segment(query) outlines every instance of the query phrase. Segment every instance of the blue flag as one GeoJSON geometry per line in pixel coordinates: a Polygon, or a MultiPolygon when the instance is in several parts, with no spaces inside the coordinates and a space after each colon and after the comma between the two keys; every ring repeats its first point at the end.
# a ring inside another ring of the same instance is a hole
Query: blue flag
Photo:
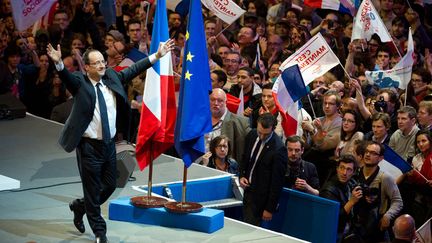
{"type": "Polygon", "coordinates": [[[286,88],[293,102],[295,102],[299,100],[308,93],[304,82],[298,65],[292,65],[284,70],[281,74],[281,77],[286,88]]]}
{"type": "Polygon", "coordinates": [[[205,153],[204,135],[212,130],[209,96],[212,88],[211,83],[205,35],[200,0],[191,0],[186,37],[183,62],[182,77],[180,81],[180,87],[179,100],[175,132],[175,147],[187,167],[194,161],[205,153]]]}
{"type": "Polygon", "coordinates": [[[409,164],[399,155],[391,148],[388,145],[384,144],[385,145],[384,158],[387,162],[391,163],[392,165],[396,167],[403,173],[405,173],[411,170],[412,170],[412,168],[410,164],[409,164]]]}

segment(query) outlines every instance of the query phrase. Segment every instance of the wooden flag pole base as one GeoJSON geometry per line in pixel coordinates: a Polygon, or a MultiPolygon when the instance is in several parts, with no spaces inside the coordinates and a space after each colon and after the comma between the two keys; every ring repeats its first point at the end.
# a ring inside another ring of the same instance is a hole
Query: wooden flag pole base
{"type": "Polygon", "coordinates": [[[192,202],[166,202],[164,206],[167,211],[173,213],[185,214],[190,213],[194,213],[199,212],[203,210],[203,206],[201,204],[192,202]]]}
{"type": "Polygon", "coordinates": [[[168,200],[160,197],[150,196],[137,196],[131,198],[131,204],[137,207],[144,208],[154,208],[163,207],[166,202],[167,204],[168,200]]]}
{"type": "MultiPolygon", "coordinates": [[[[149,172],[148,187],[148,191],[146,196],[140,196],[132,197],[130,201],[133,206],[144,208],[154,208],[163,207],[166,202],[167,204],[168,200],[163,198],[159,197],[152,196],[152,185],[153,165],[153,157],[152,155],[150,161],[149,166],[149,172]]],[[[150,148],[151,152],[153,143],[151,143],[150,148]]]]}
{"type": "Polygon", "coordinates": [[[174,213],[184,213],[182,214],[190,213],[194,213],[202,211],[203,208],[201,204],[193,202],[186,202],[186,192],[187,172],[187,168],[185,164],[184,169],[183,177],[182,194],[182,201],[180,202],[169,202],[164,205],[165,209],[169,212],[174,213]]]}

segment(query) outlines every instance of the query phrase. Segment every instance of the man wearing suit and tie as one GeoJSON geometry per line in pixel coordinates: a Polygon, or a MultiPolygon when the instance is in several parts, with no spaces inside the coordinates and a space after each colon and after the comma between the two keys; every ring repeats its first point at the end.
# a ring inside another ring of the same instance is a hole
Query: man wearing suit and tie
{"type": "Polygon", "coordinates": [[[278,204],[280,194],[283,186],[286,169],[287,153],[286,148],[280,138],[274,132],[277,122],[272,113],[265,113],[258,117],[257,129],[249,132],[245,140],[245,146],[242,167],[240,173],[240,186],[244,188],[243,211],[244,222],[259,226],[262,220],[267,221],[271,220],[272,216],[276,209],[278,204]]]}
{"type": "Polygon", "coordinates": [[[104,203],[114,191],[116,186],[116,153],[114,136],[121,138],[122,134],[127,137],[130,110],[130,106],[122,84],[130,82],[136,76],[144,71],[173,48],[174,41],[170,40],[160,45],[157,53],[139,61],[128,68],[118,72],[106,67],[106,62],[101,52],[97,50],[88,50],[83,54],[83,58],[86,75],[79,73],[72,74],[65,69],[61,57],[60,45],[55,49],[49,44],[46,51],[55,64],[61,79],[74,97],[74,104],[70,115],[64,127],[59,140],[60,144],[68,153],[76,149],[78,167],[83,185],[84,198],[72,201],[69,206],[74,215],[74,225],[83,234],[85,230],[82,216],[87,213],[87,218],[96,238],[95,242],[107,242],[105,221],[101,215],[100,205],[104,203]]]}

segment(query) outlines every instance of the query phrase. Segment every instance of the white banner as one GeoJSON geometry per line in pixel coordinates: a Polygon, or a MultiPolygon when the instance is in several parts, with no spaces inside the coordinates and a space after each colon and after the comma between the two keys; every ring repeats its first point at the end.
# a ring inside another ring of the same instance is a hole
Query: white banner
{"type": "Polygon", "coordinates": [[[394,87],[395,88],[405,89],[406,88],[406,84],[405,80],[406,80],[410,81],[411,77],[412,66],[408,66],[410,67],[394,68],[389,70],[379,71],[367,71],[366,70],[365,75],[370,84],[374,84],[382,88],[394,87]]]}
{"type": "Polygon", "coordinates": [[[225,22],[229,24],[233,23],[236,20],[246,12],[246,11],[241,8],[235,3],[231,0],[201,0],[202,4],[211,11],[217,16],[225,22]]]}
{"type": "Polygon", "coordinates": [[[19,31],[23,31],[29,27],[37,21],[49,11],[51,7],[57,0],[11,0],[11,4],[13,12],[13,16],[15,23],[16,27],[19,31]]]}
{"type": "Polygon", "coordinates": [[[328,71],[339,64],[341,63],[338,58],[334,53],[320,33],[314,36],[298,50],[283,62],[280,68],[282,71],[286,68],[295,64],[298,63],[305,85],[307,85],[313,81],[314,79],[323,75],[328,71]]]}
{"type": "Polygon", "coordinates": [[[362,39],[366,39],[369,41],[372,35],[376,33],[380,38],[382,42],[388,42],[392,41],[389,33],[386,27],[382,21],[378,13],[370,0],[364,0],[361,4],[357,13],[354,20],[351,40],[362,39]]]}
{"type": "Polygon", "coordinates": [[[431,221],[432,219],[430,219],[425,223],[416,231],[417,233],[417,238],[415,241],[415,243],[423,243],[432,242],[431,225],[431,221]]]}
{"type": "Polygon", "coordinates": [[[411,80],[412,68],[414,61],[413,56],[414,50],[413,37],[412,39],[411,27],[409,30],[407,53],[403,57],[392,69],[388,70],[380,71],[382,70],[376,71],[366,71],[365,75],[368,80],[370,84],[377,84],[380,88],[393,87],[402,89],[406,89],[406,88],[410,80],[411,80]]]}

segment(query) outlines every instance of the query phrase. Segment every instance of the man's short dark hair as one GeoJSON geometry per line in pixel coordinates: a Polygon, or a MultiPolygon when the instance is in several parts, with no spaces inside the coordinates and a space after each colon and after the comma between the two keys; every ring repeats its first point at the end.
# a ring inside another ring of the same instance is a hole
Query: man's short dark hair
{"type": "Polygon", "coordinates": [[[358,163],[357,161],[353,155],[349,154],[342,154],[337,161],[337,167],[338,165],[339,167],[340,163],[345,163],[350,164],[351,162],[354,166],[354,172],[357,168],[358,163]]]}
{"type": "Polygon", "coordinates": [[[301,148],[304,148],[305,143],[301,137],[296,135],[292,136],[290,136],[286,138],[285,145],[286,147],[288,144],[289,143],[295,143],[299,142],[301,144],[301,148]]]}
{"type": "Polygon", "coordinates": [[[89,57],[90,53],[95,52],[99,52],[99,51],[95,49],[90,48],[88,49],[83,53],[83,57],[82,57],[84,64],[89,65],[90,63],[89,57]]]}
{"type": "Polygon", "coordinates": [[[377,50],[376,52],[376,56],[378,56],[379,52],[383,52],[388,53],[389,57],[390,58],[392,54],[392,52],[390,48],[386,45],[380,45],[377,50]]]}
{"type": "Polygon", "coordinates": [[[135,19],[130,19],[127,25],[127,31],[129,31],[129,29],[130,25],[135,24],[139,24],[141,27],[141,21],[138,19],[133,18],[135,19]]]}
{"type": "Polygon", "coordinates": [[[221,70],[214,70],[211,72],[217,75],[218,82],[223,82],[223,85],[225,85],[227,81],[227,76],[225,72],[221,70]]]}
{"type": "Polygon", "coordinates": [[[274,83],[270,83],[272,82],[268,83],[262,86],[262,90],[267,89],[268,89],[272,90],[273,88],[274,83]]]}
{"type": "Polygon", "coordinates": [[[275,117],[270,113],[264,113],[258,117],[257,123],[261,124],[261,125],[264,129],[271,128],[274,130],[277,124],[277,121],[275,117]]]}
{"type": "MultiPolygon", "coordinates": [[[[367,146],[366,144],[366,148],[371,145],[376,145],[380,147],[380,151],[379,155],[382,156],[384,155],[385,148],[383,144],[375,141],[368,141],[367,146]]],[[[365,150],[366,152],[366,149],[365,150]]]]}
{"type": "Polygon", "coordinates": [[[255,72],[252,68],[245,66],[246,67],[241,67],[239,70],[239,71],[242,70],[247,72],[249,76],[254,76],[255,72]]]}

